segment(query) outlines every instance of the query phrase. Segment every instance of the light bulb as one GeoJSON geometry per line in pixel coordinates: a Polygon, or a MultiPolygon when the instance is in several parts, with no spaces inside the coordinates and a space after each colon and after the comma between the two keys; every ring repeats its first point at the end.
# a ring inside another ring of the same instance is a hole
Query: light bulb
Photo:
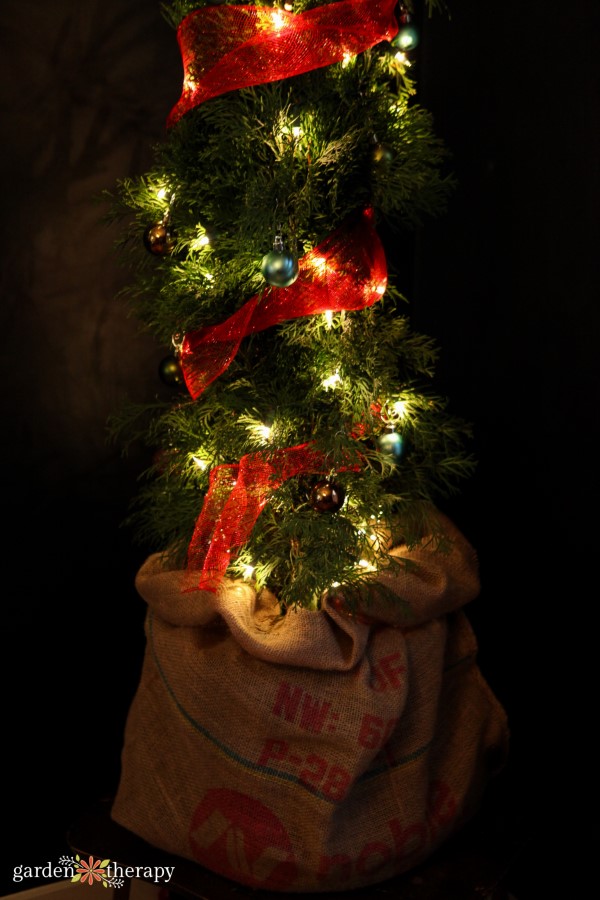
{"type": "Polygon", "coordinates": [[[338,370],[332,375],[322,381],[322,387],[328,390],[334,388],[342,380],[340,376],[338,370]]]}

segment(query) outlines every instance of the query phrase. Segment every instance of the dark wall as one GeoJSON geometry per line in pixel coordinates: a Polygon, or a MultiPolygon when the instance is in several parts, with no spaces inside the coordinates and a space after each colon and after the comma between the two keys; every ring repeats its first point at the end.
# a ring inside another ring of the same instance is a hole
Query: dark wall
{"type": "MultiPolygon", "coordinates": [[[[106,441],[106,420],[124,397],[146,400],[163,390],[155,369],[165,350],[140,333],[115,295],[128,278],[115,257],[112,230],[101,224],[93,197],[125,176],[146,171],[182,82],[175,36],[150,0],[29,0],[4,0],[0,9],[2,142],[2,443],[5,505],[4,772],[8,783],[6,865],[37,865],[66,853],[64,832],[72,817],[116,785],[124,719],[137,682],[143,650],[143,607],[132,582],[143,555],[120,525],[145,460],[143,449],[124,459],[106,441]]],[[[478,471],[449,509],[479,552],[483,592],[471,608],[484,672],[510,713],[516,770],[542,816],[596,790],[591,730],[595,677],[595,575],[596,450],[598,439],[598,85],[596,0],[485,3],[463,0],[425,23],[419,57],[419,101],[432,110],[437,129],[451,149],[458,188],[447,213],[418,234],[412,309],[416,328],[437,338],[441,348],[439,380],[455,411],[474,423],[478,471]]]]}
{"type": "Polygon", "coordinates": [[[592,582],[597,539],[593,513],[598,499],[596,468],[598,439],[599,335],[598,223],[600,136],[598,112],[598,42],[600,7],[593,1],[495,4],[466,0],[452,5],[450,22],[437,15],[427,25],[421,53],[423,104],[432,110],[437,129],[451,150],[458,187],[447,215],[420,233],[415,307],[418,326],[441,341],[440,376],[456,410],[474,423],[479,468],[454,510],[480,553],[483,590],[471,613],[479,632],[482,659],[512,713],[515,746],[531,760],[533,782],[561,775],[567,757],[576,766],[570,777],[582,787],[594,776],[591,764],[589,690],[595,680],[595,635],[589,627],[595,604],[592,582]]]}
{"type": "MultiPolygon", "coordinates": [[[[130,319],[116,294],[129,278],[114,250],[117,231],[100,222],[108,208],[94,199],[126,176],[144,172],[151,165],[153,144],[163,138],[166,116],[181,90],[181,61],[174,33],[160,15],[160,4],[143,0],[3,0],[0,9],[2,228],[2,460],[4,508],[3,670],[4,766],[6,784],[3,811],[8,836],[3,856],[4,878],[16,864],[38,865],[68,852],[64,833],[72,818],[94,800],[114,790],[125,715],[139,677],[143,648],[144,605],[134,590],[134,576],[142,556],[121,524],[145,459],[139,448],[126,459],[107,440],[106,420],[125,397],[148,401],[165,389],[156,371],[164,352],[130,319]]],[[[7,883],[5,892],[31,887],[32,882],[7,883]]]]}

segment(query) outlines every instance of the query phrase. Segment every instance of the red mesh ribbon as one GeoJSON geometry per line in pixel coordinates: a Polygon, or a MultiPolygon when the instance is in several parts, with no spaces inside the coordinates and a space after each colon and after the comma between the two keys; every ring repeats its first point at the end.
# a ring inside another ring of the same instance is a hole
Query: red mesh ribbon
{"type": "Polygon", "coordinates": [[[331,311],[363,309],[381,299],[387,287],[387,267],[385,251],[373,226],[373,209],[367,209],[343,225],[299,261],[299,277],[289,288],[272,288],[262,296],[256,295],[228,319],[218,325],[206,327],[186,335],[181,348],[180,361],[187,388],[194,400],[228,367],[235,356],[242,340],[246,335],[263,330],[288,319],[331,311]]]}
{"type": "Polygon", "coordinates": [[[189,14],[180,24],[177,34],[183,64],[184,78],[182,95],[169,114],[166,126],[171,127],[189,110],[211,98],[232,90],[284,79],[341,61],[347,54],[356,55],[384,40],[390,40],[398,33],[398,23],[394,15],[397,0],[341,0],[334,3],[297,14],[270,7],[224,5],[201,8],[189,14]]]}
{"type": "MultiPolygon", "coordinates": [[[[211,471],[208,491],[188,549],[187,570],[201,572],[198,583],[189,588],[215,591],[235,553],[248,539],[259,515],[268,501],[269,495],[288,479],[301,473],[326,472],[328,468],[324,455],[307,443],[269,453],[260,452],[243,456],[238,464],[217,466],[211,471]]],[[[345,466],[345,470],[359,466],[345,466]]]]}

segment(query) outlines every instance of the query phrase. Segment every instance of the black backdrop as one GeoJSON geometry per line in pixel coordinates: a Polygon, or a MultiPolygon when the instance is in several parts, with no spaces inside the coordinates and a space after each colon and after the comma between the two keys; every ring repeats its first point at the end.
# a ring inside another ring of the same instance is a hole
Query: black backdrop
{"type": "MultiPolygon", "coordinates": [[[[437,338],[441,348],[438,382],[454,410],[475,424],[478,473],[448,510],[479,551],[483,590],[469,612],[479,638],[481,667],[510,714],[517,802],[547,841],[548,857],[539,864],[554,866],[559,844],[563,858],[587,856],[597,830],[594,731],[596,708],[596,451],[598,435],[598,51],[599,15],[597,0],[486,3],[456,0],[445,15],[425,20],[418,57],[419,95],[452,152],[458,187],[447,214],[423,227],[415,241],[412,313],[416,328],[437,338]]],[[[156,367],[166,350],[141,333],[115,296],[128,277],[115,258],[112,230],[100,224],[94,197],[121,177],[146,171],[182,82],[176,38],[152,0],[2,0],[0,7],[2,142],[2,467],[4,487],[3,682],[4,853],[5,893],[32,885],[11,883],[13,865],[40,865],[67,852],[65,830],[81,809],[115,789],[124,721],[142,665],[144,607],[132,584],[143,554],[120,525],[146,459],[141,448],[124,460],[106,441],[106,419],[126,395],[139,401],[164,392],[156,367]]]]}

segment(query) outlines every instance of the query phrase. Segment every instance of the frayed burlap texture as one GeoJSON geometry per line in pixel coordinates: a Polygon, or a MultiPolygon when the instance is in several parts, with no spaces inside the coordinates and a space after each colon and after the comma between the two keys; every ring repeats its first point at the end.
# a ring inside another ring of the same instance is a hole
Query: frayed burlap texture
{"type": "Polygon", "coordinates": [[[135,586],[148,604],[146,651],[141,678],[126,724],[120,781],[111,812],[114,820],[156,847],[193,861],[238,883],[268,890],[290,892],[340,891],[377,883],[414,867],[474,815],[481,804],[487,783],[504,763],[509,745],[506,714],[477,667],[477,642],[462,607],[477,597],[480,587],[475,551],[454,525],[439,514],[452,544],[449,552],[436,551],[426,540],[418,549],[394,549],[413,564],[387,581],[402,603],[369,605],[367,617],[346,615],[330,604],[319,611],[299,609],[282,616],[272,595],[257,596],[249,584],[227,581],[217,593],[183,590],[185,572],[164,570],[160,555],[151,556],[139,570],[135,586]]]}

